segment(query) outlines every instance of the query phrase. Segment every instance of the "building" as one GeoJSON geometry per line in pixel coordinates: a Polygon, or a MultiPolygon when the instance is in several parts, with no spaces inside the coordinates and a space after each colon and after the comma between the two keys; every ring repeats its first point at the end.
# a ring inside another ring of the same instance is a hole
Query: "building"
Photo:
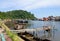
{"type": "Polygon", "coordinates": [[[26,25],[28,22],[29,21],[23,20],[16,20],[15,22],[14,20],[15,29],[17,30],[21,29],[24,29],[26,25]]]}
{"type": "Polygon", "coordinates": [[[48,18],[43,17],[43,21],[48,21],[48,18]]]}
{"type": "Polygon", "coordinates": [[[60,21],[60,16],[56,16],[55,19],[55,21],[60,21]]]}
{"type": "Polygon", "coordinates": [[[54,20],[54,17],[53,16],[49,16],[48,19],[50,20],[54,20]]]}

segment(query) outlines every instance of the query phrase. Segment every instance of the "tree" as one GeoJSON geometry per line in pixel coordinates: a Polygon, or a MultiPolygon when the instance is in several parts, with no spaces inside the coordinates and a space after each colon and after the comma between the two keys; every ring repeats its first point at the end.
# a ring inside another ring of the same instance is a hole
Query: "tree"
{"type": "Polygon", "coordinates": [[[22,10],[13,10],[13,11],[1,12],[0,13],[0,18],[3,19],[8,19],[6,18],[15,19],[35,19],[36,18],[33,13],[32,15],[31,12],[29,12],[22,10]]]}

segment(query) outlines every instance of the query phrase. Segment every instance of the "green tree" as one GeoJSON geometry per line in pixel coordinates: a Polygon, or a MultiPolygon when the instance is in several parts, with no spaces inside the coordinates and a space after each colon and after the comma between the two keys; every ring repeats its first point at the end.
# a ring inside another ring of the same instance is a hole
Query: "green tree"
{"type": "Polygon", "coordinates": [[[1,19],[5,19],[9,18],[12,19],[35,19],[34,13],[33,15],[31,12],[29,12],[22,10],[11,10],[13,11],[1,12],[0,13],[0,17],[1,19]]]}

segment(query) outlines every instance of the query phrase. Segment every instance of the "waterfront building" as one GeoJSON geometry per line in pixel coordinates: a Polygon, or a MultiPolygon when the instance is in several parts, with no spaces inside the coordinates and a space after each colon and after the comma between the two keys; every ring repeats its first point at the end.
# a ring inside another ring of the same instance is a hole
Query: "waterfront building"
{"type": "Polygon", "coordinates": [[[48,21],[48,18],[43,17],[43,21],[48,21]]]}
{"type": "Polygon", "coordinates": [[[56,16],[55,19],[55,21],[60,21],[60,16],[56,16]]]}

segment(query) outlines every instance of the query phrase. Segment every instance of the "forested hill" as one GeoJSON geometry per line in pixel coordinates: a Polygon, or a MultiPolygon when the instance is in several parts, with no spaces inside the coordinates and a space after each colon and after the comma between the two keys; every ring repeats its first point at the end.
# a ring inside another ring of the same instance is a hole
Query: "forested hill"
{"type": "Polygon", "coordinates": [[[2,19],[6,19],[10,18],[11,19],[35,19],[35,18],[34,14],[31,14],[31,12],[29,12],[22,10],[11,10],[13,11],[1,12],[0,13],[0,18],[2,19]]]}

